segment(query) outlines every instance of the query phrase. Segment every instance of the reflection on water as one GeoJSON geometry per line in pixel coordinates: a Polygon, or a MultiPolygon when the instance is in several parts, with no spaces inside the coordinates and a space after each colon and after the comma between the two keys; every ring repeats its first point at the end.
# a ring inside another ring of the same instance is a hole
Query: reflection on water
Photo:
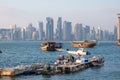
{"type": "Polygon", "coordinates": [[[4,77],[0,77],[0,80],[15,80],[15,78],[13,77],[2,76],[4,77]]]}

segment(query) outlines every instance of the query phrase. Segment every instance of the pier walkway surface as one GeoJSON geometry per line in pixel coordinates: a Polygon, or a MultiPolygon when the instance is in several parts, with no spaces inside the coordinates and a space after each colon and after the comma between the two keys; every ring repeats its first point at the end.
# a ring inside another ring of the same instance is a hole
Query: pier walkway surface
{"type": "Polygon", "coordinates": [[[103,65],[104,61],[104,57],[97,56],[93,56],[90,60],[86,59],[83,57],[74,58],[74,57],[70,55],[71,56],[64,57],[66,56],[62,56],[57,59],[54,64],[44,63],[36,63],[28,65],[21,65],[14,67],[7,68],[3,69],[0,69],[0,77],[7,76],[13,77],[19,75],[23,75],[38,74],[36,75],[40,74],[47,75],[62,74],[76,72],[83,70],[87,68],[89,68],[95,66],[99,66],[103,65]]]}
{"type": "Polygon", "coordinates": [[[56,74],[60,73],[58,74],[62,73],[60,74],[67,73],[68,73],[80,71],[85,69],[91,67],[91,62],[86,62],[88,63],[80,64],[74,64],[76,63],[69,64],[57,65],[51,64],[39,63],[27,65],[22,65],[14,67],[2,69],[0,69],[0,77],[6,77],[4,76],[14,77],[20,75],[25,75],[34,74],[38,74],[51,75],[56,74]]]}

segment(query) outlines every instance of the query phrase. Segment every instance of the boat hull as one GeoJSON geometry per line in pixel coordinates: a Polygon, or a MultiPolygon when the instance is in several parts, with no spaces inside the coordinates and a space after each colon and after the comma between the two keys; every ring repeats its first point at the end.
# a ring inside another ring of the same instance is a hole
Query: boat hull
{"type": "Polygon", "coordinates": [[[76,43],[72,42],[72,46],[76,48],[92,48],[96,46],[96,42],[88,42],[80,43],[76,43]]]}
{"type": "Polygon", "coordinates": [[[104,62],[93,61],[91,62],[92,66],[103,66],[104,64],[104,62]]]}
{"type": "Polygon", "coordinates": [[[100,66],[104,65],[104,57],[94,56],[91,60],[91,62],[92,66],[100,66]]]}
{"type": "Polygon", "coordinates": [[[84,50],[84,48],[80,48],[76,51],[66,51],[70,54],[77,55],[85,56],[86,55],[90,55],[91,53],[84,50]]]}
{"type": "Polygon", "coordinates": [[[41,50],[44,51],[58,51],[55,49],[61,49],[62,48],[62,44],[61,43],[51,42],[47,42],[43,43],[43,45],[41,46],[41,50]]]}
{"type": "Polygon", "coordinates": [[[76,51],[78,52],[74,51],[66,51],[70,54],[77,55],[87,55],[87,52],[82,52],[80,51],[81,52],[76,51]]]}
{"type": "Polygon", "coordinates": [[[117,45],[120,46],[120,39],[118,39],[117,45]]]}
{"type": "Polygon", "coordinates": [[[56,51],[56,49],[55,48],[45,47],[41,47],[41,50],[44,51],[56,51]]]}
{"type": "Polygon", "coordinates": [[[116,44],[119,46],[120,46],[120,43],[116,44]]]}

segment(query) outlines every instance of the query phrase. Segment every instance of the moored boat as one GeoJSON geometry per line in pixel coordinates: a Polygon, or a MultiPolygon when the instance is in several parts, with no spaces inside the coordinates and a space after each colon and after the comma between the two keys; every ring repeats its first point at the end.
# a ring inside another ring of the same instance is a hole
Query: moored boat
{"type": "Polygon", "coordinates": [[[72,42],[72,46],[76,48],[92,48],[96,46],[96,41],[86,41],[88,40],[84,41],[83,43],[78,43],[72,42]]]}
{"type": "Polygon", "coordinates": [[[100,56],[93,56],[90,61],[91,61],[92,66],[100,66],[104,65],[104,57],[100,56]]]}
{"type": "Polygon", "coordinates": [[[61,49],[62,48],[62,44],[61,43],[51,42],[44,42],[46,43],[42,43],[41,48],[41,50],[46,51],[56,51],[57,49],[61,49]]]}
{"type": "Polygon", "coordinates": [[[70,54],[77,55],[85,56],[83,55],[87,55],[91,54],[83,49],[85,48],[80,48],[76,51],[66,51],[70,54]]]}
{"type": "Polygon", "coordinates": [[[118,42],[117,45],[120,46],[120,42],[118,42]]]}

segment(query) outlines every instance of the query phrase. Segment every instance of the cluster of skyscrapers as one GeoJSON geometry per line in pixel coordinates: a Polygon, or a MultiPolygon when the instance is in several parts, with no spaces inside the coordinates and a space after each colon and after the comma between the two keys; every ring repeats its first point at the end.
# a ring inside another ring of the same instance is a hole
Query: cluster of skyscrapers
{"type": "Polygon", "coordinates": [[[87,26],[82,26],[84,25],[80,23],[76,23],[73,27],[72,22],[66,21],[62,21],[62,17],[58,17],[57,24],[58,25],[54,26],[54,22],[53,18],[49,17],[46,17],[46,21],[47,21],[46,23],[40,22],[38,22],[38,27],[40,28],[36,29],[31,23],[25,28],[21,28],[16,26],[18,25],[13,25],[12,24],[11,29],[0,29],[0,40],[32,40],[49,41],[71,41],[71,40],[75,41],[92,40],[101,40],[106,41],[111,40],[109,41],[117,40],[117,27],[114,27],[114,31],[112,32],[107,31],[109,30],[102,30],[99,26],[96,30],[94,27],[90,28],[90,26],[86,25],[87,26]],[[44,27],[45,25],[45,29],[44,27]]]}

